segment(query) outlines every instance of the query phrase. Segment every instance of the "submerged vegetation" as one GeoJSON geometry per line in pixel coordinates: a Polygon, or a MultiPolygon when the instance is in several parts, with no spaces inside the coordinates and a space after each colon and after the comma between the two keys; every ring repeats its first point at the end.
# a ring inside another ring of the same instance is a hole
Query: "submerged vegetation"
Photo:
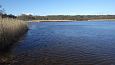
{"type": "Polygon", "coordinates": [[[2,49],[9,46],[11,44],[16,41],[28,30],[28,26],[27,22],[26,22],[19,20],[8,18],[0,18],[0,49],[2,49]]]}

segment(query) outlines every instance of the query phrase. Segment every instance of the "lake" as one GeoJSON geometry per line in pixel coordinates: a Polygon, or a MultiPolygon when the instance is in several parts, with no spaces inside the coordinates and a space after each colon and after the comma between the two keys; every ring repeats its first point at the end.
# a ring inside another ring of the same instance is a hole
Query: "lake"
{"type": "Polygon", "coordinates": [[[14,44],[10,50],[2,54],[1,54],[0,58],[4,58],[3,60],[5,59],[9,62],[5,63],[1,63],[3,64],[20,65],[115,65],[115,21],[94,21],[90,22],[86,21],[81,21],[83,22],[41,22],[29,23],[29,30],[27,33],[18,43],[14,44]]]}

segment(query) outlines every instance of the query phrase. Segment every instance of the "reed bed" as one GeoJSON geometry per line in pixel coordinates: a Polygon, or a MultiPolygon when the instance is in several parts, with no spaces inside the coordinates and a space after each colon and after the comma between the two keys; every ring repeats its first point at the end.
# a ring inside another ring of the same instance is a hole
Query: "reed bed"
{"type": "Polygon", "coordinates": [[[27,22],[26,22],[19,20],[7,18],[0,18],[0,49],[3,49],[8,47],[13,43],[19,39],[28,29],[28,25],[27,22]]]}

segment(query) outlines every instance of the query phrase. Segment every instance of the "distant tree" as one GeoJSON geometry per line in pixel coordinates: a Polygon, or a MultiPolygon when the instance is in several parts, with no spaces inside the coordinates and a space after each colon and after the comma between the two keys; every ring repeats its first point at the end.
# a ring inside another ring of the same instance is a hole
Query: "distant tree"
{"type": "Polygon", "coordinates": [[[0,14],[5,14],[5,9],[1,7],[3,6],[0,5],[0,14]]]}
{"type": "Polygon", "coordinates": [[[3,6],[1,4],[0,6],[0,17],[3,17],[5,13],[5,9],[1,7],[3,6]]]}
{"type": "Polygon", "coordinates": [[[11,18],[17,18],[17,17],[11,14],[7,15],[6,13],[6,17],[11,18]]]}
{"type": "Polygon", "coordinates": [[[18,19],[27,21],[30,20],[34,20],[35,19],[33,15],[30,14],[30,15],[23,14],[17,17],[18,19]]]}
{"type": "Polygon", "coordinates": [[[0,4],[0,16],[2,16],[2,6],[0,4]]]}

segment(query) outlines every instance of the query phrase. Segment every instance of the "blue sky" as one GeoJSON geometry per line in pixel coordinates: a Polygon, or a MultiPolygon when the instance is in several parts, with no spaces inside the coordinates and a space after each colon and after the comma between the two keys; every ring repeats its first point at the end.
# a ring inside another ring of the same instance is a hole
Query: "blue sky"
{"type": "Polygon", "coordinates": [[[103,15],[110,14],[115,15],[115,0],[0,0],[0,4],[1,4],[8,14],[12,14],[17,15],[24,14],[22,13],[28,14],[30,13],[34,15],[103,15]]]}

